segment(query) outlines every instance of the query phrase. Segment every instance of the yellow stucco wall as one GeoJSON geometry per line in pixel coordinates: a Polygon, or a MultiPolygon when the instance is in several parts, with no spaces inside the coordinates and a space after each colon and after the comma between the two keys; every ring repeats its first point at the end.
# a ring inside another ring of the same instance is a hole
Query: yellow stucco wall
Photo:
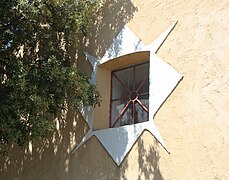
{"type": "MultiPolygon", "coordinates": [[[[43,179],[51,180],[74,179],[78,180],[111,179],[134,180],[141,179],[181,179],[193,180],[200,179],[229,179],[229,60],[229,0],[185,0],[164,1],[154,0],[122,0],[108,2],[102,11],[98,15],[102,17],[96,20],[92,38],[88,41],[83,49],[96,56],[102,56],[114,37],[126,23],[145,44],[149,44],[174,21],[178,20],[178,24],[169,36],[158,52],[158,56],[165,60],[185,77],[159,110],[155,117],[155,122],[171,153],[170,155],[158,144],[150,133],[145,131],[135,144],[119,168],[116,165],[96,138],[93,137],[72,156],[70,151],[80,140],[88,129],[82,117],[74,111],[68,110],[64,116],[55,121],[57,128],[54,134],[47,142],[23,149],[12,149],[12,156],[8,159],[1,158],[0,173],[0,179],[8,180],[15,179],[43,179]]],[[[83,71],[89,72],[91,69],[85,59],[77,62],[83,71]]],[[[78,57],[83,58],[82,54],[78,57]]]]}

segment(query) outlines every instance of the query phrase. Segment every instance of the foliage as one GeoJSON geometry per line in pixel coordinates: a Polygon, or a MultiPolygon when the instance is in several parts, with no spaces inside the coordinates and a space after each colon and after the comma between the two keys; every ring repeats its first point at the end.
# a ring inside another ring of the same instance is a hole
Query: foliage
{"type": "Polygon", "coordinates": [[[80,38],[87,36],[89,34],[93,16],[101,3],[97,0],[1,0],[0,5],[0,153],[5,151],[6,146],[15,144],[22,146],[33,140],[47,137],[47,134],[52,130],[53,126],[49,118],[55,116],[57,113],[66,108],[66,102],[71,106],[77,107],[81,104],[89,106],[95,106],[99,101],[100,96],[96,90],[96,87],[90,84],[88,76],[77,71],[75,64],[75,59],[76,51],[80,38]]]}

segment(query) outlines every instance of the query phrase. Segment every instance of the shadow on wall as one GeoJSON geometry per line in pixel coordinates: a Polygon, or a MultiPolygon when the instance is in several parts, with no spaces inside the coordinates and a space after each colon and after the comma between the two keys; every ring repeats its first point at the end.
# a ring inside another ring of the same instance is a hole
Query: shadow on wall
{"type": "Polygon", "coordinates": [[[80,140],[88,129],[88,128],[80,114],[69,109],[65,116],[59,117],[54,120],[56,128],[52,136],[49,137],[46,141],[35,143],[30,146],[26,147],[13,147],[8,158],[1,157],[0,162],[0,175],[1,173],[0,179],[38,179],[58,179],[58,169],[64,172],[68,167],[67,162],[70,156],[69,152],[72,145],[80,140]]]}
{"type": "MultiPolygon", "coordinates": [[[[127,170],[133,169],[126,158],[119,169],[110,156],[107,154],[105,150],[95,137],[92,137],[86,144],[82,146],[72,156],[71,151],[74,146],[78,144],[88,130],[88,127],[80,114],[74,109],[69,109],[54,120],[56,127],[53,135],[49,137],[46,141],[32,144],[30,146],[22,148],[18,147],[11,147],[11,154],[9,158],[0,157],[0,179],[8,180],[19,179],[48,179],[52,180],[65,179],[100,179],[128,179],[127,170]]],[[[102,56],[111,43],[114,37],[133,16],[133,13],[137,10],[132,3],[131,0],[124,0],[120,1],[116,0],[109,0],[104,7],[98,14],[98,18],[95,21],[91,38],[82,40],[82,48],[80,48],[79,52],[86,51],[96,56],[102,56]]],[[[145,179],[150,179],[154,173],[160,179],[161,175],[157,164],[158,160],[158,155],[156,150],[152,148],[148,151],[145,150],[143,140],[140,138],[135,145],[138,149],[139,156],[138,157],[139,170],[137,179],[143,179],[140,177],[145,177],[145,179]]],[[[78,59],[78,64],[82,71],[88,72],[87,63],[82,53],[79,53],[78,59]]],[[[122,137],[122,140],[127,141],[128,137],[122,137]]]]}
{"type": "Polygon", "coordinates": [[[87,68],[91,66],[89,64],[85,59],[85,55],[81,52],[85,51],[97,57],[102,57],[111,44],[113,40],[113,39],[120,31],[124,26],[127,23],[133,18],[134,14],[137,10],[137,8],[132,4],[131,0],[107,0],[103,8],[97,13],[96,17],[97,17],[94,24],[90,38],[86,39],[85,38],[81,40],[81,44],[78,56],[78,62],[77,60],[78,66],[84,72],[90,72],[91,69],[87,68]]]}
{"type": "Polygon", "coordinates": [[[119,178],[119,179],[126,180],[132,179],[137,180],[161,180],[165,179],[162,176],[159,166],[159,161],[160,157],[158,152],[158,148],[160,145],[155,138],[151,133],[145,130],[138,139],[132,149],[127,156],[130,162],[126,159],[123,162],[120,167],[119,178]],[[132,159],[132,154],[136,154],[133,157],[132,159]],[[143,140],[146,139],[148,140],[143,140]]]}
{"type": "Polygon", "coordinates": [[[154,145],[150,146],[147,150],[144,146],[144,143],[142,138],[140,138],[138,142],[138,157],[139,169],[140,171],[138,176],[138,180],[144,179],[150,179],[163,180],[162,174],[161,174],[158,163],[160,158],[158,153],[157,146],[158,148],[158,143],[155,138],[153,142],[154,145]]]}

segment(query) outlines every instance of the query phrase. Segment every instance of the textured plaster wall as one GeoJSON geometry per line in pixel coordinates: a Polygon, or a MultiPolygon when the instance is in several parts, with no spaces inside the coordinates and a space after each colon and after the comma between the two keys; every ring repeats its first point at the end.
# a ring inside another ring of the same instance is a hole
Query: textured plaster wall
{"type": "Polygon", "coordinates": [[[159,111],[155,118],[156,123],[170,150],[171,155],[166,155],[160,147],[159,153],[160,159],[158,164],[163,178],[166,179],[229,179],[229,123],[228,119],[229,115],[229,48],[229,1],[153,1],[140,1],[134,1],[139,10],[135,15],[134,19],[130,22],[130,26],[137,35],[142,38],[143,42],[147,43],[166,27],[169,21],[178,20],[177,26],[161,48],[158,53],[159,57],[163,58],[176,69],[183,74],[184,78],[159,111]],[[153,33],[145,33],[150,31],[153,26],[153,33]],[[137,27],[137,22],[141,22],[137,27]],[[152,23],[152,27],[148,25],[152,23]]]}
{"type": "Polygon", "coordinates": [[[158,3],[135,1],[139,11],[130,23],[131,27],[142,40],[147,43],[159,31],[165,27],[167,22],[173,19],[179,20],[177,26],[157,54],[166,60],[181,73],[183,74],[184,78],[175,90],[156,115],[155,120],[172,154],[167,156],[160,149],[159,154],[160,156],[159,165],[161,173],[165,179],[229,179],[229,123],[228,119],[229,115],[229,59],[229,50],[228,46],[229,40],[229,1],[223,1],[162,1],[158,3]],[[149,23],[155,27],[155,33],[147,34],[150,27],[145,25],[149,23]],[[148,23],[143,25],[145,28],[139,29],[143,26],[134,26],[138,22],[143,22],[144,18],[148,23]],[[149,13],[155,18],[147,19],[142,12],[143,11],[146,15],[149,13]],[[154,9],[152,14],[150,9],[154,9]]]}
{"type": "Polygon", "coordinates": [[[150,40],[155,38],[159,32],[163,30],[167,25],[169,21],[178,20],[178,24],[159,51],[158,55],[166,60],[181,73],[183,74],[184,78],[156,115],[155,120],[172,154],[168,155],[160,148],[159,153],[160,158],[158,165],[163,178],[166,179],[229,179],[229,120],[228,122],[229,112],[228,104],[229,100],[229,45],[229,1],[139,1],[135,1],[138,11],[133,19],[129,24],[135,33],[146,43],[150,43],[150,40]],[[137,22],[141,22],[137,27],[137,22]],[[153,33],[148,33],[152,30],[153,33]]]}
{"type": "MultiPolygon", "coordinates": [[[[8,159],[1,159],[0,172],[0,179],[8,180],[15,179],[46,179],[51,180],[74,179],[78,180],[103,179],[115,179],[130,180],[154,179],[158,180],[165,179],[229,179],[229,91],[229,4],[228,0],[176,0],[172,1],[164,0],[134,0],[133,2],[126,0],[110,1],[98,15],[102,18],[96,20],[92,38],[87,43],[83,49],[94,55],[102,56],[114,36],[126,23],[145,44],[149,44],[174,21],[178,20],[178,24],[158,52],[158,56],[165,60],[183,75],[183,79],[155,116],[155,122],[171,153],[170,155],[158,144],[150,133],[145,131],[136,143],[121,165],[117,167],[97,139],[93,137],[73,155],[70,154],[71,149],[79,142],[88,128],[80,114],[68,109],[65,116],[55,120],[57,129],[54,135],[46,142],[39,145],[33,145],[27,148],[18,150],[12,149],[13,155],[8,159]]],[[[89,72],[90,68],[85,60],[78,62],[83,71],[89,72]]]]}

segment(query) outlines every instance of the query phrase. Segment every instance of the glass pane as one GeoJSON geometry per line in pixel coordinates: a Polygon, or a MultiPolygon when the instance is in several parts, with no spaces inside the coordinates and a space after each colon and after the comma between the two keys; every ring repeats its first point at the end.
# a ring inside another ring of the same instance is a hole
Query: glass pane
{"type": "Polygon", "coordinates": [[[139,90],[139,94],[140,93],[148,92],[149,90],[149,63],[146,63],[135,67],[135,81],[136,89],[140,88],[139,87],[146,78],[146,80],[145,82],[139,90]]]}
{"type": "Polygon", "coordinates": [[[121,97],[128,94],[126,89],[124,87],[117,79],[115,76],[112,76],[112,100],[116,99],[120,99],[121,97]]]}
{"type": "Polygon", "coordinates": [[[142,95],[144,96],[139,96],[139,99],[144,106],[148,108],[146,109],[149,109],[149,95],[142,95]]]}
{"type": "Polygon", "coordinates": [[[132,123],[132,102],[127,108],[124,114],[123,115],[114,127],[118,127],[126,125],[131,125],[132,123]]]}
{"type": "Polygon", "coordinates": [[[134,74],[133,70],[133,67],[129,68],[128,68],[118,71],[117,70],[114,74],[123,82],[124,86],[126,86],[131,92],[133,89],[133,72],[134,74]]]}
{"type": "MultiPolygon", "coordinates": [[[[124,108],[128,102],[127,100],[122,100],[124,101],[112,101],[111,108],[111,127],[112,127],[119,116],[124,108]]],[[[120,120],[119,120],[116,125],[115,127],[118,126],[120,126],[120,120]]]]}
{"type": "Polygon", "coordinates": [[[148,114],[137,102],[135,105],[135,111],[136,109],[135,113],[136,111],[135,116],[135,123],[139,123],[148,121],[148,114]]]}
{"type": "Polygon", "coordinates": [[[142,86],[139,90],[138,92],[139,94],[149,92],[149,79],[148,77],[142,86]]]}

